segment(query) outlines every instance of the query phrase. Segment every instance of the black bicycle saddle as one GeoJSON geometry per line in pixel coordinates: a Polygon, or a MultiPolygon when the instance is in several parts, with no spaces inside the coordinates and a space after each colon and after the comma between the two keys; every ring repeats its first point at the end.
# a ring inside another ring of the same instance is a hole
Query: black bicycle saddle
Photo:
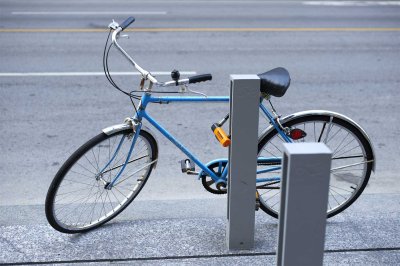
{"type": "Polygon", "coordinates": [[[290,84],[290,77],[289,73],[285,68],[279,67],[266,72],[257,75],[261,79],[260,91],[276,97],[281,97],[284,95],[288,88],[290,84]]]}

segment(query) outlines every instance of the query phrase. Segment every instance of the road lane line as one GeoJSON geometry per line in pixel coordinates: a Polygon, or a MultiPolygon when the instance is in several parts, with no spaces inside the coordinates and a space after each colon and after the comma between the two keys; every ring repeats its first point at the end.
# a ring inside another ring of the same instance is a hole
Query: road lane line
{"type": "MultiPolygon", "coordinates": [[[[75,76],[105,76],[104,72],[7,72],[2,72],[1,74],[0,72],[0,77],[53,77],[66,76],[64,77],[75,76]]],[[[137,76],[141,74],[138,72],[111,72],[109,73],[113,76],[124,76],[133,75],[137,76]]],[[[153,75],[170,75],[171,73],[172,72],[162,71],[155,71],[150,73],[153,75]]],[[[194,71],[180,71],[181,74],[186,75],[193,75],[197,73],[194,71]]]]}
{"type": "Polygon", "coordinates": [[[306,1],[301,3],[304,5],[325,6],[343,6],[347,7],[352,6],[400,6],[400,1],[306,1]]]}
{"type": "Polygon", "coordinates": [[[143,28],[129,29],[126,31],[139,32],[292,32],[294,31],[303,32],[312,31],[310,32],[321,31],[380,31],[400,31],[400,28],[376,28],[372,27],[368,28],[360,28],[353,27],[349,28],[143,28]]]}
{"type": "MultiPolygon", "coordinates": [[[[125,32],[377,32],[396,31],[400,31],[400,27],[352,27],[342,28],[336,27],[328,28],[324,27],[319,28],[315,27],[316,28],[138,28],[126,29],[125,32]]],[[[75,28],[76,29],[68,28],[22,28],[6,29],[2,28],[4,29],[0,29],[0,33],[84,33],[107,32],[109,29],[103,29],[75,28]]]]}
{"type": "Polygon", "coordinates": [[[165,15],[168,13],[165,11],[14,11],[10,13],[13,15],[165,15]]]}

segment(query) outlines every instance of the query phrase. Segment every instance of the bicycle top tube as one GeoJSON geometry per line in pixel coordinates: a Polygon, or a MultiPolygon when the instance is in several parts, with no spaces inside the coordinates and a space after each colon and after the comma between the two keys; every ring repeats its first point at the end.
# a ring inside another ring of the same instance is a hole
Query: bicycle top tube
{"type": "Polygon", "coordinates": [[[160,103],[181,102],[229,102],[229,96],[209,96],[205,97],[191,96],[186,96],[180,97],[168,96],[156,97],[150,96],[152,97],[147,98],[147,101],[151,103],[160,103]]]}

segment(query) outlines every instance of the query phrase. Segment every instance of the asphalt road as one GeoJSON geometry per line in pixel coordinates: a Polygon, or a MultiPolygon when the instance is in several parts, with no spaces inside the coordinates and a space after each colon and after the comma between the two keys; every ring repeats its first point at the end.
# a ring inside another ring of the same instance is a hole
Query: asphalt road
{"type": "MultiPolygon", "coordinates": [[[[112,88],[103,76],[73,74],[77,72],[101,72],[103,47],[107,36],[106,27],[113,18],[120,22],[131,13],[138,20],[131,26],[130,38],[121,42],[142,67],[153,72],[168,72],[175,68],[184,71],[213,74],[213,81],[191,87],[210,95],[227,95],[229,91],[229,74],[259,73],[280,66],[286,67],[292,75],[292,84],[285,97],[272,100],[282,115],[309,109],[325,109],[343,113],[361,124],[371,137],[376,152],[377,168],[365,193],[400,193],[399,177],[400,165],[398,161],[400,97],[398,91],[400,84],[400,7],[397,1],[387,4],[323,5],[298,1],[142,1],[0,1],[0,181],[0,206],[43,204],[48,186],[59,167],[76,148],[107,126],[120,123],[133,113],[129,100],[112,88]],[[33,72],[38,76],[17,76],[33,72]],[[59,76],[66,72],[75,72],[69,76],[59,76]]],[[[219,147],[209,127],[228,111],[228,106],[223,104],[194,105],[184,104],[151,106],[150,111],[157,119],[204,161],[227,155],[227,150],[219,147]]],[[[185,156],[158,134],[160,156],[157,168],[138,200],[195,199],[215,197],[205,191],[194,177],[181,175],[178,162],[185,156]]],[[[111,71],[133,71],[118,53],[112,53],[111,71]]],[[[136,88],[139,77],[117,76],[116,81],[126,88],[136,88]]],[[[159,75],[159,80],[167,80],[169,76],[159,75]]],[[[260,128],[266,127],[265,121],[261,121],[260,128]]]]}

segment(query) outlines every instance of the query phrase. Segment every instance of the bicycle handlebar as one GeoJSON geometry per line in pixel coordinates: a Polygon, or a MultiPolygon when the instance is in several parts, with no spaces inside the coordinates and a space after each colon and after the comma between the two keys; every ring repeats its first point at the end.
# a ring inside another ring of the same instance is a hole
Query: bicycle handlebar
{"type": "Polygon", "coordinates": [[[127,59],[141,74],[144,78],[149,80],[157,86],[162,87],[176,86],[180,85],[184,85],[212,80],[212,74],[205,74],[193,76],[185,79],[181,79],[176,81],[158,82],[156,78],[152,76],[150,72],[140,67],[126,51],[118,44],[117,39],[119,38],[119,34],[131,24],[135,21],[135,17],[129,17],[120,25],[114,21],[109,25],[110,29],[114,30],[112,34],[112,42],[115,46],[127,59]]]}
{"type": "Polygon", "coordinates": [[[122,31],[135,21],[135,18],[133,17],[128,17],[120,26],[122,29],[122,31]]]}
{"type": "Polygon", "coordinates": [[[210,80],[212,80],[212,75],[210,74],[203,74],[201,75],[193,76],[188,78],[189,82],[189,83],[193,83],[204,82],[210,80]]]}
{"type": "Polygon", "coordinates": [[[186,78],[187,79],[180,79],[176,81],[174,80],[161,83],[156,84],[161,87],[166,87],[175,86],[184,85],[201,82],[212,80],[212,75],[210,74],[201,74],[203,75],[198,75],[186,78]]]}

